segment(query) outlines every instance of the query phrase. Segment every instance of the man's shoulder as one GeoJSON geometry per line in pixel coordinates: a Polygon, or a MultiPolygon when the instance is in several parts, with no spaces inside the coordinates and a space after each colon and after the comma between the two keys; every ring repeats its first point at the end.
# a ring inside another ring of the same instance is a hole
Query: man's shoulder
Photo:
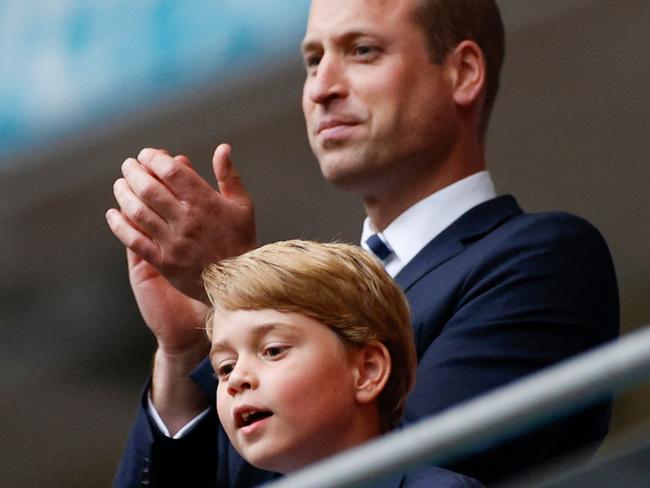
{"type": "MultiPolygon", "coordinates": [[[[496,225],[487,232],[477,237],[474,242],[489,246],[496,245],[514,249],[521,249],[531,245],[565,249],[568,247],[583,246],[598,247],[606,251],[605,241],[599,230],[590,222],[586,219],[577,215],[563,211],[530,212],[512,211],[496,225]]],[[[513,197],[505,196],[486,203],[484,208],[478,207],[472,210],[478,215],[483,217],[491,213],[502,212],[504,207],[517,205],[513,197]]]]}
{"type": "Polygon", "coordinates": [[[511,277],[513,269],[529,271],[536,269],[572,271],[583,266],[611,270],[611,257],[606,243],[599,231],[585,219],[569,213],[559,211],[535,213],[524,213],[512,196],[505,195],[483,203],[467,212],[437,237],[430,241],[396,278],[399,284],[406,290],[412,290],[414,283],[421,283],[417,290],[424,290],[428,296],[431,285],[440,292],[457,285],[462,287],[472,275],[484,282],[486,277],[511,277]]]}
{"type": "Polygon", "coordinates": [[[585,269],[593,269],[608,270],[613,269],[612,258],[607,244],[603,236],[596,227],[587,220],[571,213],[560,211],[533,213],[521,213],[514,215],[490,231],[474,240],[465,242],[464,252],[459,255],[456,264],[463,269],[481,274],[491,274],[506,270],[531,270],[538,269],[545,274],[561,271],[563,275],[584,273],[585,269]]]}
{"type": "Polygon", "coordinates": [[[537,229],[545,229],[552,233],[562,233],[578,235],[584,234],[595,236],[600,236],[600,232],[593,224],[583,217],[564,211],[547,211],[545,212],[528,212],[515,216],[508,224],[523,230],[530,228],[534,230],[537,229]]]}

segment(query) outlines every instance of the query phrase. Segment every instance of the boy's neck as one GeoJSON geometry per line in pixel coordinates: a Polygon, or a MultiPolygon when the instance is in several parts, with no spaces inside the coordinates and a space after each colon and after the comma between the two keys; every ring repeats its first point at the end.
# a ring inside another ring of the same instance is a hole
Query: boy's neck
{"type": "Polygon", "coordinates": [[[350,423],[351,428],[347,430],[345,437],[335,446],[323,446],[323,451],[320,456],[312,458],[308,463],[297,466],[293,466],[289,469],[275,470],[285,475],[303,468],[309,465],[323,460],[351,448],[358,446],[379,436],[383,433],[381,418],[378,411],[377,405],[362,405],[355,420],[350,423]]]}

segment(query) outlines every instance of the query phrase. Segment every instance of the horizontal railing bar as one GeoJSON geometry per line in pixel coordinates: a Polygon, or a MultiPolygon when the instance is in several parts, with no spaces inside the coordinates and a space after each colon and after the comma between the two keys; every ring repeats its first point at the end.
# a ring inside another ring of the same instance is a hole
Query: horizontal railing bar
{"type": "Polygon", "coordinates": [[[489,445],[522,430],[559,416],[641,382],[650,375],[650,325],[628,334],[617,340],[593,349],[438,414],[317,463],[291,475],[266,485],[265,488],[342,488],[358,486],[388,474],[426,463],[438,464],[468,450],[468,446],[489,445]]]}

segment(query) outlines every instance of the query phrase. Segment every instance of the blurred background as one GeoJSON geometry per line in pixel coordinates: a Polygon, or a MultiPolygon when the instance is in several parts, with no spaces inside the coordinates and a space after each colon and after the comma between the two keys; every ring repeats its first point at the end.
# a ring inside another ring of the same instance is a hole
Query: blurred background
{"type": "MultiPolygon", "coordinates": [[[[211,182],[210,154],[219,142],[231,142],[235,162],[256,202],[260,242],[297,237],[358,241],[363,212],[357,200],[323,183],[307,143],[299,104],[303,74],[298,49],[308,10],[308,0],[234,0],[178,2],[170,0],[5,0],[0,3],[0,407],[5,440],[0,445],[2,486],[109,486],[124,444],[154,350],[154,341],[140,319],[128,286],[124,250],[108,229],[103,214],[113,203],[112,186],[123,160],[149,145],[188,155],[211,182]]],[[[508,37],[502,88],[490,128],[488,161],[500,193],[514,193],[527,211],[566,210],[587,218],[601,230],[610,245],[619,278],[624,333],[650,321],[650,135],[650,38],[650,3],[645,0],[551,0],[532,2],[501,0],[508,37]]],[[[650,388],[645,385],[617,398],[612,431],[601,452],[650,422],[650,388]]]]}

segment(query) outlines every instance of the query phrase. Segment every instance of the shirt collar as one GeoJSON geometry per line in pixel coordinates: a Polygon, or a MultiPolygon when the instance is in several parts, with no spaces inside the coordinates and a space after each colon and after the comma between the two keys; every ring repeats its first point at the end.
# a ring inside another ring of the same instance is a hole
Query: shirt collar
{"type": "MultiPolygon", "coordinates": [[[[386,269],[393,277],[433,239],[451,224],[470,209],[497,196],[490,173],[486,171],[481,171],[456,182],[430,195],[412,206],[395,219],[379,236],[393,252],[394,256],[388,259],[385,264],[386,269]]],[[[364,219],[361,241],[361,246],[367,249],[366,241],[372,234],[376,233],[372,228],[369,218],[364,219]]]]}

